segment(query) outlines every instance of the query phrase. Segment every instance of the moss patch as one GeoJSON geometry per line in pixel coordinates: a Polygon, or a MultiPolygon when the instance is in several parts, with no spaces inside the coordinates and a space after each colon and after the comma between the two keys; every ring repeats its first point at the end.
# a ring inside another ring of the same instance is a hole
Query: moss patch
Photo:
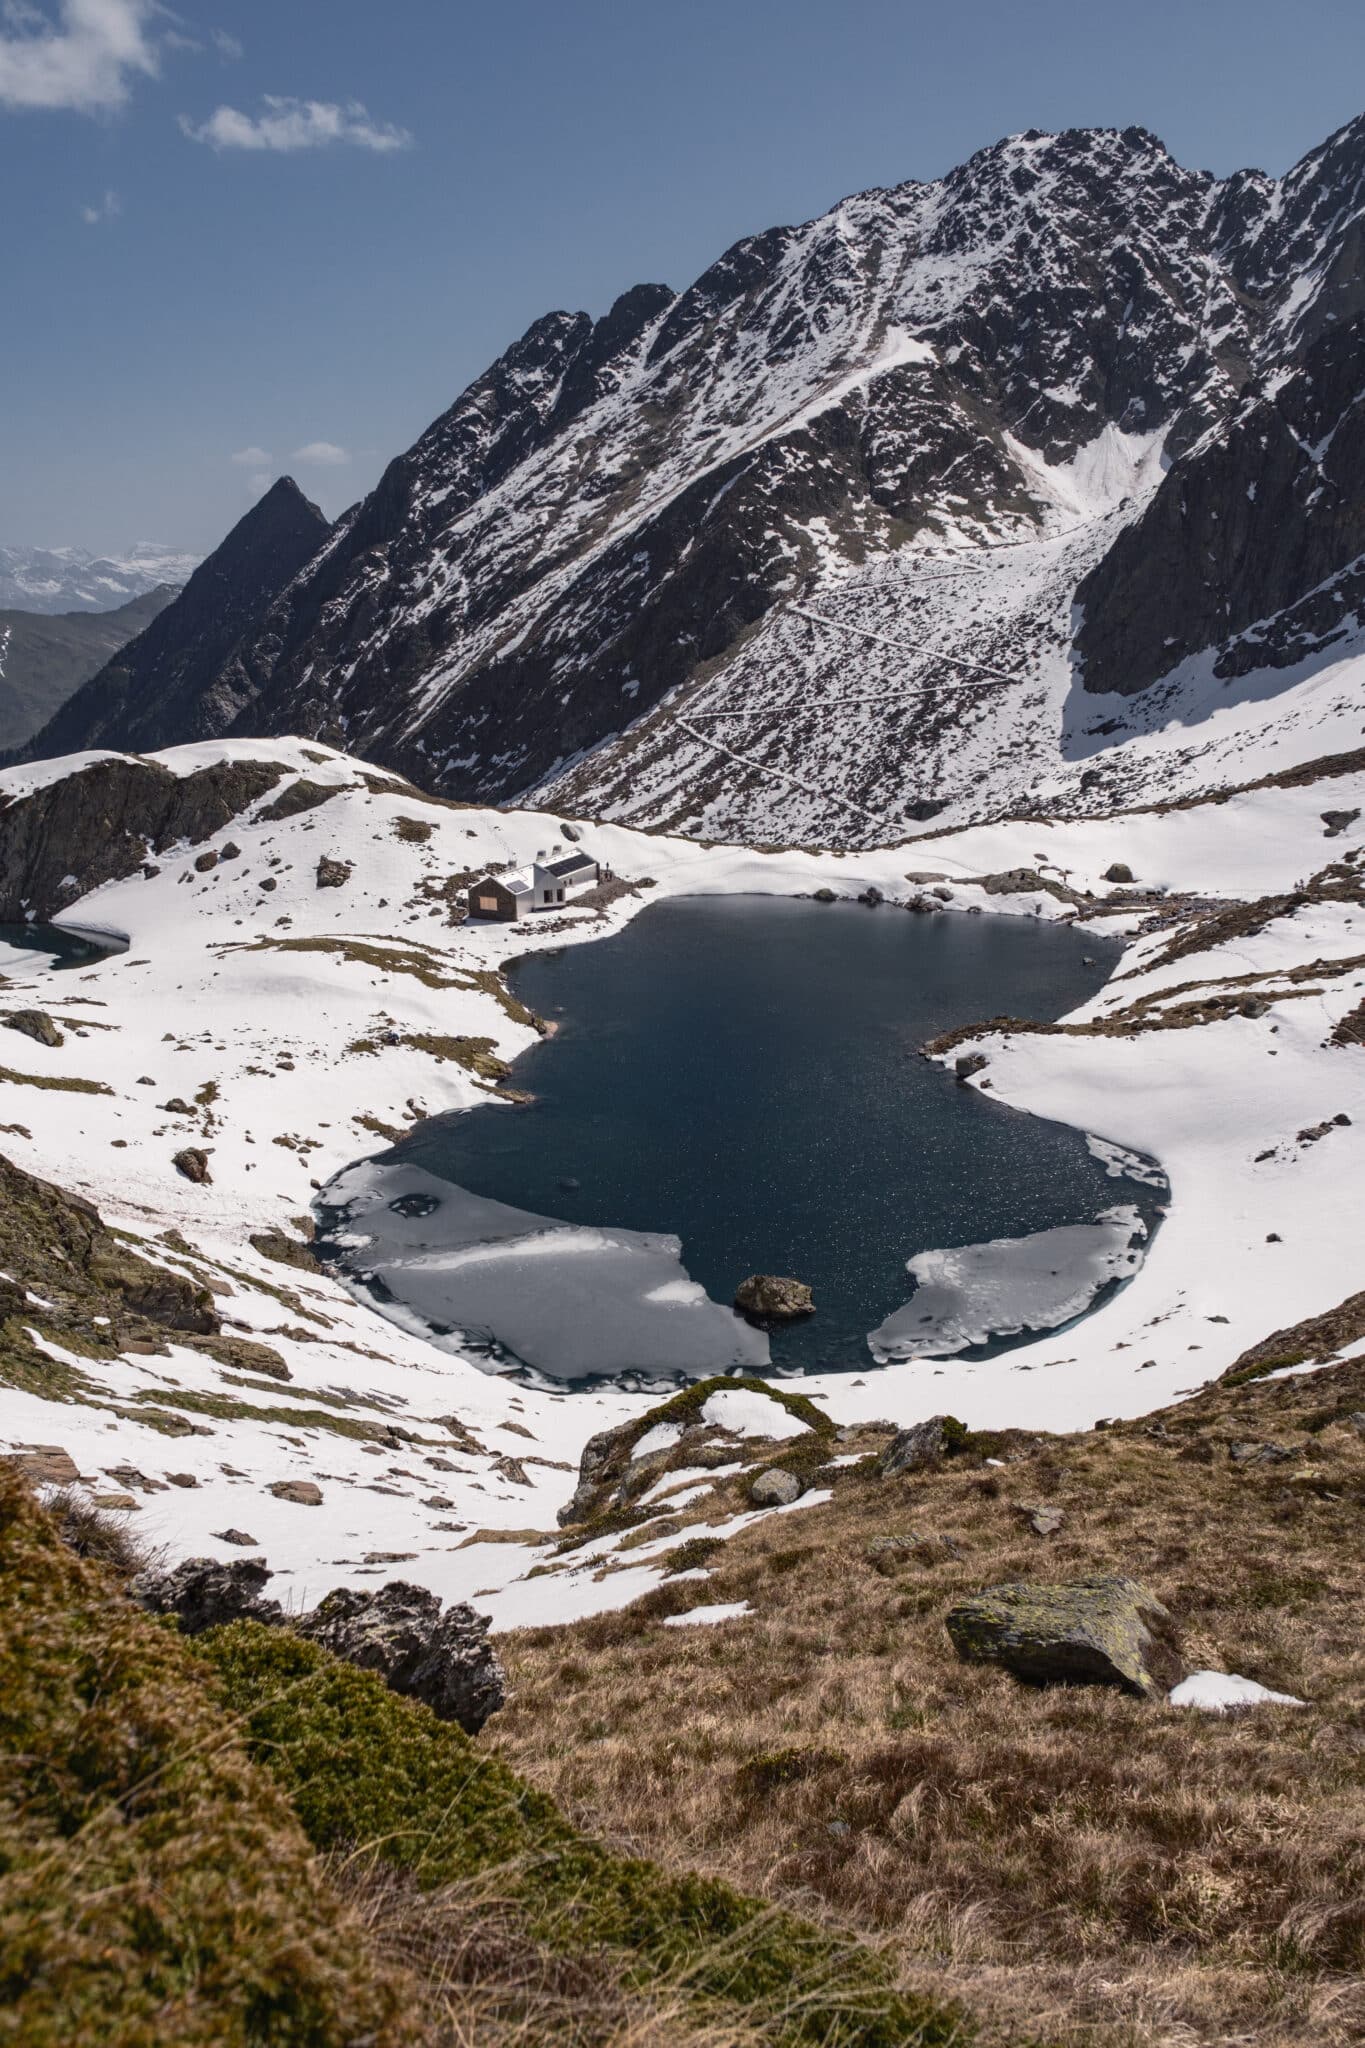
{"type": "Polygon", "coordinates": [[[0,1081],[42,1089],[91,1095],[111,1096],[115,1091],[105,1083],[80,1077],[26,1074],[0,1065],[0,1081]]]}
{"type": "Polygon", "coordinates": [[[31,2048],[70,2048],[73,2043],[175,2043],[177,2048],[340,2048],[366,2035],[385,2045],[411,2039],[397,1981],[368,1959],[364,1929],[328,1888],[283,1792],[248,1757],[216,1705],[186,1644],[127,1603],[102,1571],[69,1552],[16,1476],[0,1469],[0,2002],[6,2036],[31,2048]]]}

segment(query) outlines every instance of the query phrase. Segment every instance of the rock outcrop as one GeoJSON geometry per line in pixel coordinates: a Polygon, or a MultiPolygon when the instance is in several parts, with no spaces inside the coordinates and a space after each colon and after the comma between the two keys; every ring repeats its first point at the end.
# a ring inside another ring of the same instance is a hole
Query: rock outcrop
{"type": "Polygon", "coordinates": [[[170,1571],[150,1569],[138,1574],[129,1587],[133,1599],[149,1613],[174,1615],[183,1633],[192,1636],[242,1618],[270,1625],[281,1624],[284,1618],[280,1602],[264,1597],[264,1589],[272,1574],[263,1561],[243,1558],[226,1563],[201,1557],[188,1559],[170,1571]]]}
{"type": "Polygon", "coordinates": [[[1175,1621],[1163,1604],[1141,1583],[1121,1576],[1102,1576],[1069,1583],[1010,1583],[991,1588],[955,1607],[947,1617],[947,1630],[957,1652],[966,1661],[999,1664],[1021,1678],[1035,1683],[1110,1684],[1147,1700],[1162,1697],[1183,1675],[1175,1621]]]}
{"type": "Polygon", "coordinates": [[[474,1735],[506,1699],[506,1681],[502,1666],[487,1640],[490,1623],[467,1605],[456,1603],[442,1612],[439,1598],[424,1588],[394,1580],[374,1594],[338,1588],[313,1612],[294,1623],[296,1630],[357,1667],[378,1672],[393,1691],[428,1704],[440,1719],[452,1720],[474,1735]]]}

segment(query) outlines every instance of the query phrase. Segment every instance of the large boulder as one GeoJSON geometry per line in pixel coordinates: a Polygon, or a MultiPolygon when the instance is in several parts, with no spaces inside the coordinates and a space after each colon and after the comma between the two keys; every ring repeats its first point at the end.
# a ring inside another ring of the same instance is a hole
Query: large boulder
{"type": "Polygon", "coordinates": [[[1018,1676],[1034,1682],[1107,1684],[1148,1700],[1162,1697],[1183,1675],[1176,1625],[1170,1613],[1142,1583],[1122,1576],[1101,1576],[1070,1583],[1010,1583],[990,1588],[956,1606],[947,1617],[948,1632],[959,1656],[968,1661],[1000,1664],[1018,1676]]]}
{"type": "Polygon", "coordinates": [[[741,1283],[734,1296],[734,1305],[748,1320],[759,1323],[791,1321],[816,1313],[811,1288],[795,1278],[766,1275],[751,1275],[741,1283]]]}
{"type": "Polygon", "coordinates": [[[465,1604],[452,1605],[442,1614],[440,1599],[423,1587],[395,1580],[374,1593],[341,1587],[326,1598],[317,1609],[293,1623],[295,1628],[342,1659],[379,1674],[394,1692],[425,1702],[441,1719],[454,1721],[473,1735],[506,1700],[506,1676],[487,1639],[490,1623],[465,1604]]]}
{"type": "Polygon", "coordinates": [[[273,1626],[283,1622],[281,1604],[262,1595],[271,1572],[262,1560],[238,1559],[226,1564],[203,1557],[189,1559],[170,1571],[146,1570],[133,1580],[130,1590],[135,1601],[151,1614],[175,1614],[182,1632],[190,1636],[239,1619],[249,1619],[273,1626]]]}
{"type": "Polygon", "coordinates": [[[22,1009],[0,1018],[0,1024],[21,1033],[50,1048],[58,1048],[64,1045],[65,1037],[49,1014],[39,1009],[22,1009]]]}

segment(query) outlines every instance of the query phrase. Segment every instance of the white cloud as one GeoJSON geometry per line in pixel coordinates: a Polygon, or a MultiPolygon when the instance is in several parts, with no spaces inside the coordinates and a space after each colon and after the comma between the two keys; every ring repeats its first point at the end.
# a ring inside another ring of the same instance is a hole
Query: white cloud
{"type": "Polygon", "coordinates": [[[124,105],[134,75],[156,75],[159,54],[148,30],[158,10],[156,0],[60,0],[56,17],[25,0],[6,0],[0,12],[0,107],[97,112],[124,105]]]}
{"type": "Polygon", "coordinates": [[[237,37],[220,28],[215,28],[210,31],[210,38],[215,50],[224,61],[235,61],[241,59],[244,54],[244,46],[237,37]]]}
{"type": "Polygon", "coordinates": [[[273,458],[269,452],[254,444],[234,452],[229,459],[235,465],[255,469],[269,464],[273,458]]]}
{"type": "Polygon", "coordinates": [[[347,450],[337,445],[324,441],[313,441],[295,450],[290,457],[290,461],[304,466],[327,467],[339,467],[349,463],[350,456],[347,450]]]}
{"type": "Polygon", "coordinates": [[[262,99],[263,113],[254,117],[228,106],[219,106],[207,120],[197,124],[182,114],[178,123],[185,136],[218,150],[295,152],[345,144],[384,154],[412,147],[413,136],[403,128],[373,121],[362,103],[353,100],[345,105],[266,94],[262,99]]]}
{"type": "Polygon", "coordinates": [[[94,226],[117,217],[122,213],[122,203],[119,194],[111,189],[106,189],[100,202],[95,205],[83,205],[80,209],[81,217],[87,225],[94,226]]]}

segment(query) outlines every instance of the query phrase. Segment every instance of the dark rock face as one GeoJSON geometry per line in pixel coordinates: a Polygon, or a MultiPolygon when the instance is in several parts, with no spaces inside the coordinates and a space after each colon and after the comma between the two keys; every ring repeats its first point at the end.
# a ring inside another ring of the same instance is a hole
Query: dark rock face
{"type": "Polygon", "coordinates": [[[184,840],[196,845],[211,836],[277,783],[285,771],[275,762],[227,761],[180,778],[156,762],[108,758],[7,803],[0,811],[0,922],[22,922],[28,912],[37,920],[49,918],[95,886],[136,874],[150,859],[184,840]]]}
{"type": "Polygon", "coordinates": [[[173,1163],[182,1177],[197,1185],[212,1183],[208,1152],[199,1147],[185,1147],[173,1155],[173,1163]]]}
{"type": "Polygon", "coordinates": [[[425,1702],[442,1719],[455,1721],[473,1735],[506,1700],[505,1674],[487,1639],[490,1623],[465,1604],[452,1605],[442,1614],[438,1596],[414,1585],[396,1580],[374,1594],[338,1588],[318,1608],[295,1624],[297,1630],[358,1667],[378,1672],[393,1691],[425,1702]]]}
{"type": "Polygon", "coordinates": [[[1131,1579],[1111,1575],[1065,1584],[1015,1583],[994,1587],[955,1607],[947,1617],[947,1630],[959,1655],[967,1661],[999,1663],[1020,1677],[1037,1683],[1083,1683],[1113,1685],[1145,1699],[1157,1699],[1184,1675],[1173,1617],[1145,1586],[1131,1579]]]}
{"type": "Polygon", "coordinates": [[[1124,532],[1076,592],[1084,619],[1075,644],[1086,692],[1134,695],[1167,675],[1187,656],[1213,649],[1212,673],[1225,684],[1254,670],[1289,666],[1343,637],[1365,600],[1365,496],[1359,487],[1365,464],[1365,327],[1364,315],[1322,335],[1296,374],[1264,396],[1249,395],[1225,437],[1192,451],[1172,466],[1144,514],[1124,532]]]}
{"type": "Polygon", "coordinates": [[[765,1275],[752,1275],[745,1279],[736,1291],[734,1305],[746,1318],[757,1323],[797,1320],[816,1312],[810,1287],[794,1278],[765,1275]]]}
{"type": "Polygon", "coordinates": [[[352,872],[352,863],[324,856],[318,860],[316,872],[316,885],[319,889],[343,887],[349,880],[352,872]]]}
{"type": "Polygon", "coordinates": [[[225,1564],[209,1558],[193,1558],[166,1572],[148,1569],[133,1580],[129,1590],[139,1605],[153,1614],[175,1614],[182,1632],[190,1636],[243,1618],[269,1625],[278,1625],[285,1619],[279,1602],[263,1597],[263,1589],[272,1574],[263,1561],[242,1559],[225,1564]]]}
{"type": "Polygon", "coordinates": [[[260,499],[194,574],[176,599],[144,631],[76,692],[27,746],[26,758],[41,759],[98,746],[144,751],[222,731],[236,708],[219,680],[237,645],[257,633],[272,600],[321,547],[330,530],[329,523],[290,478],[282,478],[260,499]]]}

